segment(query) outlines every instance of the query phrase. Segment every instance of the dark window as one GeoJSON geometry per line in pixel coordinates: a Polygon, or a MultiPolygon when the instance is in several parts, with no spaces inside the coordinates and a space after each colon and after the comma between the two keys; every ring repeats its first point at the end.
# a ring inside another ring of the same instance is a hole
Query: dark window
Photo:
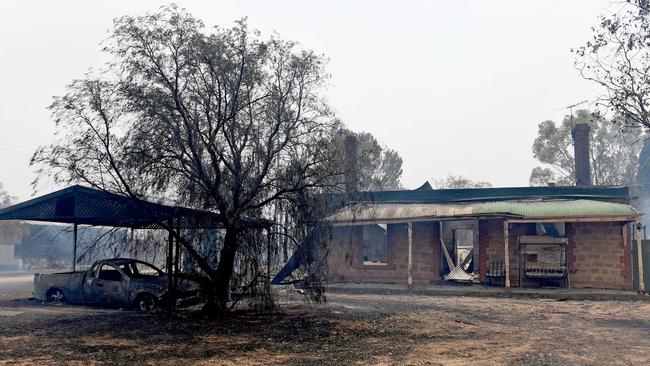
{"type": "Polygon", "coordinates": [[[388,264],[387,225],[374,224],[372,225],[366,225],[362,226],[363,256],[363,263],[367,265],[384,265],[388,264]]]}
{"type": "Polygon", "coordinates": [[[101,268],[98,277],[98,279],[109,281],[121,281],[121,274],[116,268],[109,265],[104,264],[101,268]]]}
{"type": "Polygon", "coordinates": [[[142,262],[134,262],[130,264],[131,268],[129,273],[130,273],[132,277],[144,277],[157,276],[164,275],[160,271],[152,266],[142,262]]]}

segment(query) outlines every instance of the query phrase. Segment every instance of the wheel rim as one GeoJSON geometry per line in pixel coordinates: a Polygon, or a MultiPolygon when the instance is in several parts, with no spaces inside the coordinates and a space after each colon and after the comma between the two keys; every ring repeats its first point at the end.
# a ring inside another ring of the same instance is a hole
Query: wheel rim
{"type": "Polygon", "coordinates": [[[50,295],[50,300],[55,303],[62,303],[64,298],[64,297],[63,293],[59,290],[54,290],[50,295]]]}
{"type": "Polygon", "coordinates": [[[155,304],[154,300],[151,296],[147,295],[146,295],[139,297],[138,305],[140,310],[143,311],[149,311],[153,310],[155,304]]]}

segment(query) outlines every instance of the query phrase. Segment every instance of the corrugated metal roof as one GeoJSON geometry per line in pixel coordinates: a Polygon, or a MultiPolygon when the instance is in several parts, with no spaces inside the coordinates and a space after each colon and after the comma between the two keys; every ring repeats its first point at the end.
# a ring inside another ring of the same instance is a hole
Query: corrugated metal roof
{"type": "Polygon", "coordinates": [[[504,201],[461,203],[411,203],[407,204],[397,203],[378,203],[356,204],[345,207],[329,216],[327,220],[336,223],[363,221],[387,221],[405,219],[414,219],[464,217],[491,216],[509,216],[524,219],[533,218],[537,219],[558,217],[581,218],[613,217],[632,218],[640,214],[631,206],[623,204],[590,200],[512,200],[504,201]]]}
{"type": "Polygon", "coordinates": [[[333,195],[329,198],[334,204],[343,203],[447,203],[504,201],[540,199],[549,200],[595,200],[628,203],[630,198],[629,188],[624,186],[563,186],[541,187],[508,187],[486,188],[448,189],[429,189],[425,186],[415,190],[404,190],[369,192],[356,192],[351,194],[333,195]]]}

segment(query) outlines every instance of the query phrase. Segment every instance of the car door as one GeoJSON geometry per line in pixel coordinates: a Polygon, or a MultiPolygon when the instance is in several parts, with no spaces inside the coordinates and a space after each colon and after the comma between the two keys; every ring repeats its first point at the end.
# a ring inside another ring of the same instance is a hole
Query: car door
{"type": "Polygon", "coordinates": [[[94,277],[88,285],[88,293],[87,302],[108,306],[117,306],[127,304],[128,300],[126,295],[128,291],[128,277],[112,264],[104,262],[99,264],[94,277]]]}

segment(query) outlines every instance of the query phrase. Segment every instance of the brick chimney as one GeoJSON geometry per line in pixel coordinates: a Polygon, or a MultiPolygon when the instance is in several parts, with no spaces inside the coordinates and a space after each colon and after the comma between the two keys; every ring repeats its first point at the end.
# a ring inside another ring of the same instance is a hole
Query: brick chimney
{"type": "Polygon", "coordinates": [[[592,185],[590,163],[590,126],[586,123],[578,123],[571,129],[574,145],[575,168],[576,184],[577,186],[586,185],[592,185]]]}
{"type": "Polygon", "coordinates": [[[358,147],[357,140],[356,136],[350,134],[345,137],[344,142],[345,173],[345,183],[346,193],[355,193],[358,187],[357,182],[358,184],[358,147]]]}

